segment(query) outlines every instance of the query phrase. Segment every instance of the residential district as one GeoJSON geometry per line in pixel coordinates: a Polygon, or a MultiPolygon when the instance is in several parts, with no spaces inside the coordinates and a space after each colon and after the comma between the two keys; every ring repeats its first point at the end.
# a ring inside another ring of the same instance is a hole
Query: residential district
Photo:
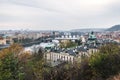
{"type": "Polygon", "coordinates": [[[92,54],[90,53],[94,53],[98,51],[99,51],[99,47],[106,44],[111,43],[120,44],[120,31],[110,31],[96,32],[92,31],[88,32],[82,32],[58,31],[26,31],[28,30],[22,31],[14,31],[11,30],[7,31],[0,31],[0,50],[4,48],[6,48],[10,46],[10,45],[14,43],[18,43],[22,45],[24,48],[24,52],[30,52],[28,53],[33,54],[39,51],[40,48],[45,54],[44,55],[44,56],[46,60],[50,66],[56,66],[62,63],[63,62],[69,62],[73,63],[79,61],[81,61],[81,58],[84,58],[84,56],[88,56],[88,57],[92,54]]]}

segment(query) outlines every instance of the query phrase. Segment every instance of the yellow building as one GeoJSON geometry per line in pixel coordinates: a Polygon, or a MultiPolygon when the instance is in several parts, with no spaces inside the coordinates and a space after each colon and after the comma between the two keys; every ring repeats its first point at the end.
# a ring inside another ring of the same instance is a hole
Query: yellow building
{"type": "Polygon", "coordinates": [[[6,39],[0,38],[0,45],[6,45],[6,39]]]}

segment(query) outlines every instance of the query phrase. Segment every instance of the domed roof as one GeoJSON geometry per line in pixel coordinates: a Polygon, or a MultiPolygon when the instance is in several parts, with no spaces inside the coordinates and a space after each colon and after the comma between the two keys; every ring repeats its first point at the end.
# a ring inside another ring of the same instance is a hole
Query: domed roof
{"type": "Polygon", "coordinates": [[[96,35],[95,37],[94,32],[91,32],[89,35],[88,40],[95,40],[96,39],[96,35]]]}

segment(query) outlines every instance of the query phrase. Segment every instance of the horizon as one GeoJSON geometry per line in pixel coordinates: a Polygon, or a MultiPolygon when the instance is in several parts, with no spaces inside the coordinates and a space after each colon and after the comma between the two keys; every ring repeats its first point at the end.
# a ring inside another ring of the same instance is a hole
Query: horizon
{"type": "Polygon", "coordinates": [[[89,28],[87,29],[94,28],[109,28],[115,25],[120,24],[120,15],[119,17],[120,11],[119,12],[120,7],[120,1],[118,0],[100,0],[98,1],[94,0],[88,1],[90,0],[62,0],[58,1],[54,0],[48,1],[50,0],[19,0],[21,1],[13,0],[0,0],[0,28],[3,30],[19,30],[23,29],[36,30],[65,30],[80,29],[84,29],[89,28]]]}
{"type": "MultiPolygon", "coordinates": [[[[82,30],[95,29],[110,29],[108,28],[80,28],[76,29],[78,28],[72,28],[74,29],[66,30],[56,30],[52,29],[54,30],[50,29],[52,30],[48,29],[43,30],[45,29],[38,30],[30,29],[0,29],[0,31],[65,31],[78,30],[82,30]]],[[[111,28],[111,27],[110,26],[110,28],[111,28]]]]}

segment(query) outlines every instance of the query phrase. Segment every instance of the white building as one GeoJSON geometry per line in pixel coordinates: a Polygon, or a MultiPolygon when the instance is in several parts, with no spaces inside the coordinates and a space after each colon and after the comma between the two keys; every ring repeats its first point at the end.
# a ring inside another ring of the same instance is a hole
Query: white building
{"type": "Polygon", "coordinates": [[[53,43],[42,43],[41,42],[40,47],[45,48],[51,48],[55,47],[55,44],[53,43]]]}
{"type": "Polygon", "coordinates": [[[70,55],[67,53],[60,53],[50,52],[45,54],[46,56],[47,61],[48,60],[57,61],[67,61],[74,62],[74,56],[70,55]]]}

